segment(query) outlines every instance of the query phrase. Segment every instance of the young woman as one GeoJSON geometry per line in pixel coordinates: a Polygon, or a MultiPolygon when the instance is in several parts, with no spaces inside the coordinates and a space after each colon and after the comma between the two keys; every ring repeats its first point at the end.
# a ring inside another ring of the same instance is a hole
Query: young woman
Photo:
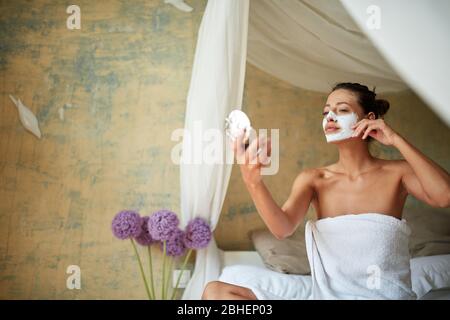
{"type": "MultiPolygon", "coordinates": [[[[450,206],[450,178],[449,173],[423,154],[397,133],[382,118],[389,108],[389,103],[384,100],[376,99],[376,94],[365,86],[355,83],[340,83],[334,87],[328,98],[323,110],[323,128],[327,141],[336,145],[339,151],[339,159],[336,163],[323,167],[304,170],[295,178],[289,198],[280,209],[263,183],[260,172],[263,160],[253,164],[249,164],[253,158],[250,152],[259,146],[266,147],[270,156],[270,140],[255,139],[246,151],[242,145],[242,134],[233,147],[239,161],[243,179],[261,217],[273,235],[280,239],[290,236],[303,220],[308,208],[312,204],[319,219],[353,213],[377,212],[401,219],[403,207],[408,193],[433,207],[445,208],[450,206]],[[405,160],[384,160],[373,157],[368,150],[368,142],[372,138],[385,145],[396,147],[403,156],[405,160]]],[[[213,280],[206,285],[202,299],[256,299],[254,293],[248,288],[213,280]]]]}

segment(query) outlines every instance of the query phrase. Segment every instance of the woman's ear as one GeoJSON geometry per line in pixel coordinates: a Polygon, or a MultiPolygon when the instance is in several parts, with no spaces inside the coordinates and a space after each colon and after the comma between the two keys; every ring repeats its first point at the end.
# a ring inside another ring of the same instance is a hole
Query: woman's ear
{"type": "Polygon", "coordinates": [[[375,120],[376,118],[375,114],[373,113],[375,112],[369,112],[367,116],[367,119],[371,120],[375,120]]]}

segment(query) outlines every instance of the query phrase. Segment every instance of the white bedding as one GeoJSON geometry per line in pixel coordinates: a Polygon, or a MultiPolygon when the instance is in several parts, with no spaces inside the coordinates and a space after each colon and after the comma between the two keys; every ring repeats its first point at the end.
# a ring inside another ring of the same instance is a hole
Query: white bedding
{"type": "MultiPolygon", "coordinates": [[[[297,275],[289,275],[273,271],[267,268],[245,264],[238,264],[231,266],[225,266],[220,276],[219,280],[225,282],[249,288],[253,290],[263,290],[265,295],[270,296],[269,300],[305,300],[310,296],[311,284],[311,276],[297,275]]],[[[431,289],[427,291],[417,291],[416,293],[420,300],[450,300],[450,283],[448,279],[446,284],[440,283],[444,287],[431,289]]],[[[413,275],[412,281],[414,290],[419,287],[419,278],[413,275]]],[[[436,257],[425,257],[432,260],[436,257]]],[[[450,264],[450,254],[447,258],[450,264]]]]}
{"type": "Polygon", "coordinates": [[[450,255],[438,255],[434,256],[420,257],[411,259],[411,272],[413,289],[420,299],[446,299],[450,300],[450,255]]]}
{"type": "MultiPolygon", "coordinates": [[[[309,295],[311,287],[311,276],[293,275],[284,274],[273,271],[265,267],[261,258],[256,251],[221,251],[222,259],[222,271],[219,280],[225,282],[255,289],[259,288],[271,294],[271,299],[275,300],[282,299],[293,299],[298,300],[305,299],[309,295]]],[[[433,256],[416,258],[411,259],[411,265],[412,287],[417,296],[420,300],[441,299],[446,300],[450,300],[450,255],[433,256]]]]}
{"type": "Polygon", "coordinates": [[[311,276],[283,274],[263,267],[248,265],[234,265],[225,267],[222,272],[219,279],[221,281],[249,288],[254,292],[258,299],[275,300],[305,300],[310,296],[311,290],[311,276]]]}

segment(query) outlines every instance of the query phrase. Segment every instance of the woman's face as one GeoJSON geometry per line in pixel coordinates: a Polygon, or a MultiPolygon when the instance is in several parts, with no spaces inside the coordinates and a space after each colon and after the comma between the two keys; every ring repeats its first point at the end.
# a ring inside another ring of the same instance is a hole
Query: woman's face
{"type": "Polygon", "coordinates": [[[328,97],[326,104],[323,109],[323,129],[327,139],[327,142],[331,142],[344,140],[350,138],[353,131],[350,127],[365,116],[362,107],[358,104],[356,95],[348,90],[343,89],[339,89],[332,92],[328,97]]]}

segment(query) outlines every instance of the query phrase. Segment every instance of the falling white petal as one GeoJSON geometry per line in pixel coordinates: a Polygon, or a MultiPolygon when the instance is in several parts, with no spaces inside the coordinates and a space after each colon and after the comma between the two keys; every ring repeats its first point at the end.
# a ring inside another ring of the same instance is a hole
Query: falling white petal
{"type": "Polygon", "coordinates": [[[10,98],[16,106],[17,108],[18,102],[16,98],[15,100],[15,97],[11,95],[9,95],[10,98]]]}
{"type": "Polygon", "coordinates": [[[18,109],[19,117],[23,126],[37,137],[40,139],[41,137],[41,133],[39,127],[37,118],[35,116],[31,110],[22,103],[20,99],[16,99],[11,95],[9,95],[11,100],[13,101],[17,108],[18,109]]]}
{"type": "Polygon", "coordinates": [[[178,9],[185,12],[190,12],[194,9],[188,5],[182,0],[165,0],[166,5],[167,4],[170,4],[177,8],[178,9]]]}

